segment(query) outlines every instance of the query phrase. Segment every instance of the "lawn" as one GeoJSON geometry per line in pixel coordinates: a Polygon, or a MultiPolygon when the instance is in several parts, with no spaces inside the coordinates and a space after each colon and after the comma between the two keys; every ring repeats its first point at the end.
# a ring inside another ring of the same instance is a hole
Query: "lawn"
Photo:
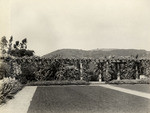
{"type": "Polygon", "coordinates": [[[57,86],[51,87],[46,86],[48,87],[38,87],[34,95],[27,113],[149,113],[150,109],[150,100],[140,97],[120,92],[98,86],[57,86]]]}
{"type": "Polygon", "coordinates": [[[112,85],[114,86],[123,88],[130,89],[143,92],[150,93],[150,84],[121,84],[117,85],[112,85]]]}

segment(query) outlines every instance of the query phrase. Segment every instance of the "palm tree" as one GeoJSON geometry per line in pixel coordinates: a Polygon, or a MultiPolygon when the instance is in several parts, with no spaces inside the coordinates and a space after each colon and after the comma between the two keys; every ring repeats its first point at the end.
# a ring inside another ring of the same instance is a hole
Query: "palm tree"
{"type": "Polygon", "coordinates": [[[14,49],[19,49],[19,41],[16,41],[14,45],[14,49]]]}
{"type": "Polygon", "coordinates": [[[22,45],[24,49],[27,49],[27,39],[26,38],[22,40],[22,45]]]}
{"type": "Polygon", "coordinates": [[[11,53],[12,47],[13,36],[11,36],[9,40],[9,43],[8,52],[6,53],[10,54],[11,53]]]}
{"type": "Polygon", "coordinates": [[[5,36],[3,36],[1,40],[0,46],[2,47],[0,49],[2,50],[2,54],[5,54],[6,53],[7,45],[8,42],[5,36]]]}

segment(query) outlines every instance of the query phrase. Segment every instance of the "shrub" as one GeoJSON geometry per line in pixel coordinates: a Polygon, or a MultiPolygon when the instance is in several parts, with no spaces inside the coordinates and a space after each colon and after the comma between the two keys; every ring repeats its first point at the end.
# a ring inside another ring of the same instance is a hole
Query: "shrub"
{"type": "Polygon", "coordinates": [[[147,79],[137,79],[139,80],[131,79],[118,80],[114,80],[107,82],[110,84],[150,84],[150,78],[145,78],[147,79]]]}
{"type": "Polygon", "coordinates": [[[12,99],[15,94],[23,88],[23,84],[22,86],[17,80],[9,79],[11,78],[6,78],[0,81],[0,104],[5,103],[7,99],[12,99]]]}
{"type": "Polygon", "coordinates": [[[26,85],[33,86],[43,86],[56,85],[89,85],[89,82],[88,82],[81,80],[75,80],[71,81],[65,80],[59,81],[56,80],[52,81],[41,81],[31,82],[26,85]]]}

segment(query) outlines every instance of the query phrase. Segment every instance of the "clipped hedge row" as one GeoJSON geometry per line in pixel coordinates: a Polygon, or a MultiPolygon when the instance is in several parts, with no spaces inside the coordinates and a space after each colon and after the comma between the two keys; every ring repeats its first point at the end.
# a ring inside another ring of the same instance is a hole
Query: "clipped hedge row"
{"type": "Polygon", "coordinates": [[[71,81],[65,80],[60,81],[56,80],[54,81],[42,81],[30,82],[26,84],[29,86],[43,86],[56,85],[89,85],[89,82],[88,82],[81,80],[75,80],[71,81]]]}
{"type": "Polygon", "coordinates": [[[107,82],[110,84],[150,84],[150,78],[145,78],[147,79],[142,79],[134,80],[130,79],[129,81],[129,79],[119,80],[114,80],[107,82]]]}

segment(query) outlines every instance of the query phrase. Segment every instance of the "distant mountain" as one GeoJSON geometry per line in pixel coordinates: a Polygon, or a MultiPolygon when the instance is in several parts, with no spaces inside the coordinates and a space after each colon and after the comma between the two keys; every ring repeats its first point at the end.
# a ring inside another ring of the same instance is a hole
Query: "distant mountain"
{"type": "Polygon", "coordinates": [[[56,58],[98,58],[114,56],[115,58],[124,57],[132,57],[130,56],[135,57],[137,54],[139,58],[150,58],[150,51],[143,50],[131,49],[101,49],[91,50],[87,50],[71,49],[60,49],[62,50],[57,50],[53,52],[47,54],[41,57],[46,58],[53,58],[51,57],[56,58]]]}

